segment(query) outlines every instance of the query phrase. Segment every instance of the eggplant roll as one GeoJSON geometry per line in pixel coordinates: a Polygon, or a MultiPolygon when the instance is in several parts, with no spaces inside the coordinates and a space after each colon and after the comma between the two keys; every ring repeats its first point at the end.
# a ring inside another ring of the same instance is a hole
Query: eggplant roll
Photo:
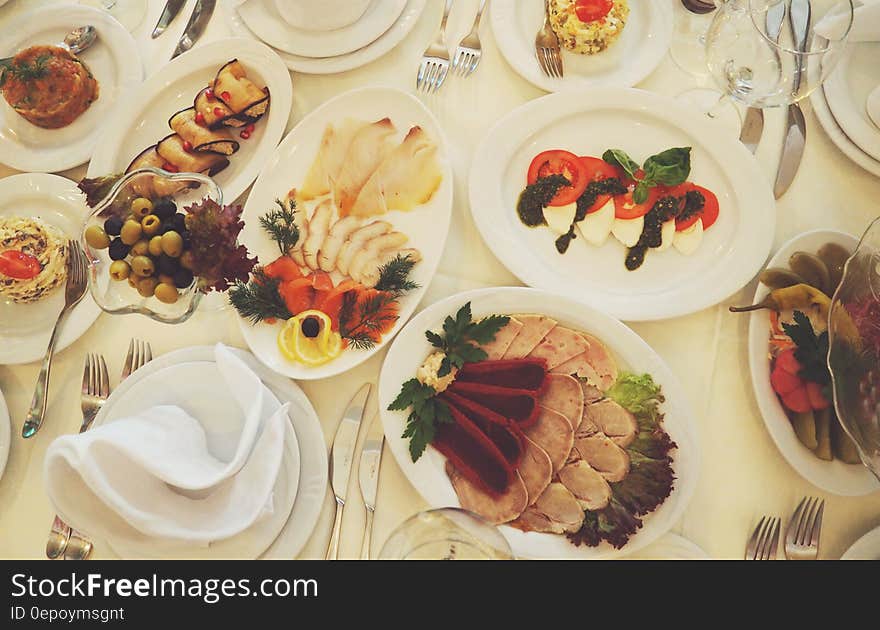
{"type": "Polygon", "coordinates": [[[259,88],[254,82],[247,78],[245,69],[235,58],[222,67],[218,72],[214,82],[214,95],[221,100],[230,109],[237,114],[247,117],[251,123],[263,116],[269,108],[270,96],[268,88],[259,88]]]}
{"type": "Polygon", "coordinates": [[[234,154],[239,148],[239,143],[233,139],[225,129],[212,130],[196,122],[196,111],[193,107],[176,113],[169,121],[170,128],[185,141],[190,143],[194,151],[215,153],[227,156],[234,154]]]}

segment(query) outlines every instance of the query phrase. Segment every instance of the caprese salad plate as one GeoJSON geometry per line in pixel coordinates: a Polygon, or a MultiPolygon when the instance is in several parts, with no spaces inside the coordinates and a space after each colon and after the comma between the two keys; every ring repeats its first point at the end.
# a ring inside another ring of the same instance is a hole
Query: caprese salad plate
{"type": "Polygon", "coordinates": [[[506,267],[529,286],[575,297],[626,321],[663,320],[712,306],[741,288],[754,276],[769,255],[775,229],[775,202],[769,184],[748,150],[716,129],[704,115],[673,99],[635,89],[596,89],[547,96],[522,106],[497,123],[478,148],[469,177],[471,211],[484,240],[506,267]]]}

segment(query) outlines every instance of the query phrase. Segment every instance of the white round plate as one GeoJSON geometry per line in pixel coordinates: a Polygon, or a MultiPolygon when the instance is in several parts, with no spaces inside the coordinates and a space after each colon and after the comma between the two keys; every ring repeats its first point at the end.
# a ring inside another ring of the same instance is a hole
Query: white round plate
{"type": "Polygon", "coordinates": [[[842,556],[840,560],[880,560],[880,526],[867,533],[855,542],[842,556]]]}
{"type": "Polygon", "coordinates": [[[398,19],[407,3],[407,0],[373,0],[362,17],[349,26],[330,31],[311,31],[294,27],[287,23],[278,12],[274,0],[246,0],[237,10],[243,21],[262,41],[277,49],[291,54],[312,58],[325,58],[348,54],[372,43],[384,34],[398,19]]]}
{"type": "MultiPolygon", "coordinates": [[[[293,55],[279,50],[275,50],[290,70],[307,74],[331,74],[345,72],[365,65],[388,53],[406,37],[415,25],[425,7],[427,0],[408,0],[405,9],[395,23],[380,37],[366,46],[349,54],[325,58],[315,58],[293,55]]],[[[225,0],[225,5],[228,26],[236,36],[260,40],[244,23],[236,9],[241,0],[225,0]]]]}
{"type": "MultiPolygon", "coordinates": [[[[880,483],[864,466],[847,464],[837,460],[829,462],[819,459],[797,439],[790,422],[770,383],[770,363],[768,359],[768,345],[770,325],[768,311],[753,311],[749,325],[749,359],[753,390],[766,427],[782,455],[800,475],[819,488],[832,494],[846,496],[861,496],[880,490],[880,483]]],[[[859,241],[854,236],[834,230],[815,230],[798,235],[784,244],[768,263],[768,267],[787,267],[790,256],[797,251],[815,252],[826,242],[835,242],[854,251],[859,241]]],[[[756,304],[770,292],[765,285],[759,284],[754,300],[756,304]]]]}
{"type": "Polygon", "coordinates": [[[367,122],[389,117],[397,128],[397,140],[401,141],[412,126],[420,125],[439,146],[438,157],[444,180],[429,202],[408,212],[393,212],[374,218],[386,221],[410,237],[407,246],[421,250],[423,260],[415,266],[412,277],[421,287],[400,298],[399,318],[393,329],[383,337],[383,342],[368,351],[346,350],[336,359],[320,366],[311,367],[287,361],[277,347],[277,335],[283,323],[253,325],[240,317],[240,328],[249,347],[264,364],[279,373],[291,378],[312,380],[330,377],[346,371],[368,359],[392,339],[409,318],[420,301],[439,264],[451,220],[453,189],[453,174],[449,160],[445,135],[431,112],[417,99],[408,93],[392,88],[362,88],[335,97],[308,115],[292,130],[266,165],[249,195],[243,216],[246,225],[239,240],[266,265],[280,255],[277,246],[260,227],[259,217],[273,208],[276,199],[284,197],[291,188],[299,187],[317,154],[326,126],[353,116],[367,122]]]}
{"type": "MultiPolygon", "coordinates": [[[[0,216],[36,217],[58,228],[69,238],[78,240],[82,224],[89,211],[85,203],[85,197],[73,181],[60,176],[40,173],[24,173],[0,179],[0,216]]],[[[0,299],[0,365],[29,363],[41,359],[45,353],[51,331],[64,304],[64,287],[62,286],[42,300],[31,304],[17,304],[0,299]]],[[[94,323],[101,311],[88,293],[68,316],[60,330],[56,351],[60,351],[72,344],[94,323]]]]}
{"type": "Polygon", "coordinates": [[[508,269],[528,285],[583,300],[625,321],[646,321],[680,316],[714,305],[743,287],[763,265],[772,247],[775,224],[775,203],[769,182],[750,152],[701,113],[677,100],[639,90],[610,88],[549,95],[525,104],[498,122],[476,151],[469,178],[471,213],[488,246],[508,269]],[[696,253],[686,257],[673,248],[664,252],[649,251],[641,268],[632,272],[625,268],[626,248],[611,236],[601,249],[576,238],[565,255],[557,254],[554,234],[545,227],[529,228],[522,224],[516,212],[517,199],[525,186],[528,166],[537,153],[549,149],[565,149],[580,155],[600,156],[609,148],[621,148],[638,161],[671,147],[692,147],[690,180],[709,188],[718,196],[721,210],[718,220],[706,233],[696,253]]]}
{"type": "Polygon", "coordinates": [[[846,135],[863,151],[876,160],[880,160],[880,129],[870,118],[867,111],[867,99],[871,92],[880,85],[880,65],[876,62],[880,55],[880,42],[874,43],[865,42],[852,45],[846,49],[836,68],[828,78],[823,86],[828,105],[834,117],[846,135]]]}
{"type": "Polygon", "coordinates": [[[701,548],[691,541],[675,534],[668,533],[635,554],[625,556],[627,560],[710,560],[710,556],[701,548]]]}
{"type": "Polygon", "coordinates": [[[564,78],[556,78],[545,75],[538,64],[535,49],[535,36],[542,26],[544,13],[544,2],[540,0],[493,0],[491,10],[491,24],[500,51],[512,68],[525,79],[536,86],[549,92],[583,88],[587,86],[630,87],[637,84],[651,74],[665,57],[671,41],[673,30],[672,2],[652,0],[629,0],[630,16],[620,37],[603,52],[592,55],[583,55],[562,50],[564,78]]]}
{"type": "Polygon", "coordinates": [[[678,521],[691,498],[698,479],[700,464],[700,454],[695,432],[696,424],[688,402],[677,380],[663,361],[640,337],[622,323],[573,299],[526,288],[493,288],[458,294],[431,305],[412,319],[392,345],[383,364],[379,384],[379,401],[386,438],[397,461],[407,478],[432,508],[458,506],[459,502],[445,471],[445,458],[432,447],[414,464],[410,458],[407,439],[402,439],[407,413],[386,410],[399,392],[402,383],[414,377],[417,369],[432,350],[425,337],[425,330],[439,330],[446,316],[453,315],[467,302],[471,302],[474,319],[491,314],[536,313],[547,315],[564,325],[592,334],[606,343],[622,369],[638,373],[649,373],[661,388],[666,399],[661,409],[665,414],[664,427],[679,447],[674,453],[675,486],[671,494],[655,512],[643,518],[644,524],[622,550],[616,550],[606,543],[594,548],[573,546],[565,536],[524,532],[505,525],[500,528],[517,557],[549,559],[594,559],[620,556],[638,551],[663,535],[678,521]]]}
{"type": "MultiPolygon", "coordinates": [[[[291,402],[289,415],[292,427],[285,444],[287,448],[283,466],[288,466],[299,457],[298,484],[295,497],[283,496],[284,501],[293,499],[292,510],[285,508],[285,514],[290,513],[277,536],[259,557],[267,559],[289,559],[295,557],[307,542],[320,515],[327,488],[328,468],[325,439],[317,415],[302,390],[293,382],[279,377],[264,367],[250,353],[232,348],[233,352],[252,368],[281,403],[291,402]]],[[[185,348],[157,357],[120,384],[113,393],[95,421],[100,421],[105,417],[112,402],[122,400],[129,390],[143,380],[169,367],[197,362],[214,362],[214,346],[185,348]]],[[[155,557],[158,553],[168,558],[182,557],[179,549],[159,548],[154,540],[136,550],[138,556],[146,554],[155,557]]],[[[217,558],[224,557],[221,545],[230,545],[229,541],[220,541],[202,552],[206,557],[217,558]]],[[[288,481],[295,473],[288,470],[288,475],[279,481],[276,492],[288,485],[288,481]]],[[[190,556],[202,550],[188,549],[185,555],[190,556]]],[[[148,404],[156,404],[154,399],[148,404]]]]}
{"type": "Polygon", "coordinates": [[[191,106],[198,92],[206,86],[226,62],[236,58],[244,65],[250,79],[260,86],[267,86],[272,94],[269,113],[259,121],[250,139],[240,141],[241,149],[229,158],[230,165],[215,177],[223,192],[225,202],[230,203],[239,197],[255,179],[266,159],[271,155],[284,133],[292,105],[292,89],[290,75],[286,67],[269,47],[251,40],[234,38],[216,41],[196,48],[176,58],[128,94],[126,98],[103,125],[104,132],[89,165],[88,177],[96,177],[124,171],[135,156],[171,133],[167,121],[174,113],[191,106]]]}
{"type": "Polygon", "coordinates": [[[84,5],[44,7],[19,15],[4,26],[0,42],[0,57],[7,57],[31,45],[60,43],[74,25],[92,24],[98,32],[98,40],[79,56],[99,82],[99,97],[82,115],[66,127],[58,129],[44,129],[32,124],[12,110],[4,99],[0,97],[0,162],[22,171],[55,172],[75,167],[88,161],[94,151],[106,120],[115,111],[117,103],[143,80],[143,68],[138,47],[129,32],[105,12],[84,5]]]}
{"type": "Polygon", "coordinates": [[[855,163],[870,173],[880,177],[880,161],[874,159],[858,147],[843,131],[831,112],[823,89],[816,89],[810,98],[815,114],[821,125],[835,145],[848,157],[855,163]]]}
{"type": "Polygon", "coordinates": [[[0,480],[2,478],[8,459],[11,443],[11,429],[9,412],[2,391],[0,391],[0,480]]]}

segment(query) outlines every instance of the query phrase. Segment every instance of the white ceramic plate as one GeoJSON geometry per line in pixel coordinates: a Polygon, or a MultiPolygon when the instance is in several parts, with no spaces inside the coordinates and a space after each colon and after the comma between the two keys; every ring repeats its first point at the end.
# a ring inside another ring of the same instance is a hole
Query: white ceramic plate
{"type": "MultiPolygon", "coordinates": [[[[332,74],[348,71],[362,66],[375,60],[389,52],[405,38],[416,24],[428,0],[408,0],[404,11],[387,32],[373,42],[362,48],[345,55],[325,58],[312,58],[294,55],[279,50],[275,50],[290,70],[308,74],[332,74]]],[[[239,37],[259,39],[243,22],[236,8],[240,4],[240,0],[226,0],[225,12],[230,29],[239,37]]]]}
{"type": "Polygon", "coordinates": [[[402,91],[391,88],[364,88],[345,93],[327,102],[304,118],[284,140],[267,164],[250,193],[243,216],[245,226],[240,239],[265,265],[279,257],[278,247],[261,228],[258,218],[272,209],[277,198],[283,198],[291,188],[298,187],[317,154],[326,126],[352,116],[365,121],[375,121],[389,116],[398,131],[397,139],[401,140],[412,126],[420,125],[440,147],[438,156],[444,180],[428,204],[420,206],[409,212],[392,212],[380,217],[410,237],[406,246],[421,250],[423,260],[413,269],[413,279],[422,287],[401,298],[399,318],[395,326],[374,349],[367,351],[346,350],[336,359],[319,367],[310,367],[290,362],[282,356],[277,345],[277,336],[282,324],[269,325],[262,323],[255,326],[240,318],[240,326],[248,346],[263,363],[280,374],[297,379],[321,379],[340,374],[365,361],[392,339],[408,319],[420,301],[438,266],[448,232],[452,209],[453,179],[445,137],[435,118],[418,99],[402,91]]]}
{"type": "Polygon", "coordinates": [[[0,391],[0,480],[2,478],[8,459],[11,443],[11,433],[10,418],[8,410],[2,391],[0,391]]]}
{"type": "Polygon", "coordinates": [[[92,24],[98,32],[98,38],[91,48],[81,53],[81,59],[89,68],[99,83],[99,97],[82,115],[66,127],[59,129],[45,129],[35,126],[13,111],[4,99],[0,98],[0,162],[22,171],[54,172],[72,168],[88,161],[95,149],[104,123],[115,109],[118,102],[143,79],[143,69],[138,47],[129,32],[105,12],[85,6],[72,5],[44,7],[22,14],[5,24],[0,39],[0,57],[7,57],[31,45],[60,43],[74,25],[92,24]]]}
{"type": "Polygon", "coordinates": [[[880,129],[873,122],[867,112],[867,100],[869,95],[880,83],[880,65],[876,62],[880,55],[880,42],[874,43],[865,42],[852,45],[846,49],[836,68],[827,79],[823,87],[828,104],[834,117],[846,135],[862,150],[876,160],[880,160],[880,129]]]}
{"type": "MultiPolygon", "coordinates": [[[[749,360],[753,389],[767,429],[783,456],[800,475],[819,488],[833,494],[847,496],[861,496],[880,490],[880,483],[864,466],[847,464],[837,460],[829,462],[819,459],[797,439],[790,422],[770,384],[770,363],[767,358],[770,325],[768,311],[757,311],[751,314],[749,329],[749,360]]],[[[784,244],[768,263],[768,267],[787,267],[790,256],[797,251],[815,252],[826,242],[835,242],[854,251],[858,243],[858,239],[848,234],[832,230],[814,230],[797,236],[784,244]]],[[[757,303],[768,294],[768,288],[760,283],[754,299],[757,303]]]]}
{"type": "Polygon", "coordinates": [[[816,89],[810,98],[815,114],[821,125],[835,145],[848,157],[855,163],[870,173],[880,177],[880,161],[874,159],[858,147],[843,131],[831,112],[823,89],[816,89]]]}
{"type": "MultiPolygon", "coordinates": [[[[299,456],[298,485],[295,498],[284,496],[284,500],[293,499],[293,506],[279,533],[260,557],[267,559],[291,559],[299,553],[310,537],[321,511],[327,490],[328,468],[325,440],[317,415],[302,390],[293,382],[279,377],[264,367],[249,353],[233,348],[235,353],[253,369],[279,401],[291,403],[290,418],[292,430],[286,443],[285,467],[299,456]]],[[[169,367],[186,363],[214,361],[214,348],[210,346],[186,348],[157,357],[119,385],[96,420],[104,418],[112,401],[121,399],[141,381],[169,367]]],[[[181,557],[178,551],[161,550],[155,546],[151,544],[138,549],[137,555],[165,553],[165,557],[181,557]]],[[[206,553],[212,558],[225,557],[219,545],[212,545],[206,553]]],[[[186,555],[192,555],[191,549],[186,555]]]]}
{"type": "Polygon", "coordinates": [[[287,23],[278,12],[274,0],[247,0],[238,8],[238,12],[245,24],[262,40],[275,48],[291,54],[312,58],[324,58],[348,54],[372,43],[384,34],[400,16],[408,0],[373,0],[362,17],[349,26],[330,31],[311,31],[294,27],[287,23]]]}
{"type": "Polygon", "coordinates": [[[630,16],[619,38],[603,52],[592,55],[583,55],[562,50],[564,78],[547,77],[539,67],[535,52],[535,36],[543,24],[544,4],[543,0],[493,0],[491,10],[491,23],[499,49],[512,68],[525,79],[536,86],[550,92],[583,88],[587,86],[630,87],[637,84],[653,72],[665,57],[671,41],[673,29],[672,2],[652,0],[629,0],[630,16]]]}
{"type": "Polygon", "coordinates": [[[843,560],[880,560],[880,526],[867,533],[859,539],[845,552],[841,558],[843,560]]]}
{"type": "MultiPolygon", "coordinates": [[[[25,173],[0,179],[0,216],[37,217],[58,228],[69,238],[78,240],[82,224],[88,212],[84,196],[73,181],[56,175],[37,173],[25,173]]],[[[45,353],[51,331],[64,304],[64,287],[62,286],[42,300],[31,304],[17,304],[0,299],[0,365],[27,363],[40,360],[45,353]]],[[[68,316],[61,328],[56,351],[60,351],[72,344],[94,323],[101,311],[88,293],[68,316]]]]}
{"type": "Polygon", "coordinates": [[[581,299],[625,321],[645,321],[681,316],[714,305],[743,287],[762,266],[770,251],[775,227],[775,202],[768,181],[750,152],[739,142],[721,131],[703,114],[677,100],[639,90],[603,88],[549,95],[526,104],[499,121],[476,151],[469,178],[471,213],[488,246],[508,269],[528,285],[581,299]],[[621,148],[639,162],[670,147],[692,146],[690,180],[709,188],[718,196],[721,210],[717,222],[707,231],[697,252],[686,257],[673,248],[664,252],[649,251],[643,266],[632,272],[625,268],[626,248],[611,236],[601,249],[576,238],[565,255],[558,254],[554,245],[555,235],[546,227],[528,228],[520,222],[516,210],[517,200],[526,183],[526,173],[531,160],[544,149],[565,149],[581,155],[601,156],[608,148],[621,148]]]}
{"type": "MultiPolygon", "coordinates": [[[[103,126],[104,132],[89,165],[88,176],[95,177],[124,171],[135,156],[171,133],[167,121],[174,113],[191,106],[198,92],[206,86],[226,62],[236,58],[244,65],[250,79],[260,86],[269,86],[271,101],[269,112],[256,125],[255,131],[248,140],[240,140],[241,149],[229,158],[230,165],[215,177],[223,192],[225,202],[230,203],[237,199],[255,179],[266,159],[272,154],[286,128],[292,103],[292,89],[290,75],[286,67],[270,48],[260,43],[245,39],[224,39],[200,46],[175,59],[129,94],[103,126]]],[[[238,132],[233,129],[233,137],[237,138],[238,132]]]]}
{"type": "Polygon", "coordinates": [[[616,550],[605,543],[596,548],[574,547],[565,536],[523,532],[508,526],[500,527],[517,557],[586,559],[616,557],[635,552],[650,544],[669,530],[681,516],[695,489],[699,474],[700,456],[692,411],[677,380],[660,357],[633,331],[615,319],[569,298],[527,288],[488,288],[455,295],[432,305],[413,318],[391,346],[382,368],[379,385],[379,401],[386,438],[397,461],[407,478],[432,508],[459,506],[458,499],[444,471],[445,457],[430,447],[416,464],[412,462],[408,450],[408,440],[402,438],[407,415],[403,412],[386,411],[398,393],[402,383],[414,377],[417,369],[432,350],[425,338],[425,330],[439,330],[445,317],[453,314],[470,300],[474,319],[491,314],[538,313],[552,317],[562,324],[593,334],[605,342],[615,357],[620,368],[639,373],[649,373],[662,388],[666,400],[662,409],[665,414],[664,427],[679,447],[674,453],[675,486],[669,498],[653,513],[643,518],[644,525],[622,550],[616,550]]]}
{"type": "Polygon", "coordinates": [[[710,560],[710,556],[701,548],[691,541],[675,534],[667,533],[655,542],[634,554],[625,556],[627,560],[710,560]]]}

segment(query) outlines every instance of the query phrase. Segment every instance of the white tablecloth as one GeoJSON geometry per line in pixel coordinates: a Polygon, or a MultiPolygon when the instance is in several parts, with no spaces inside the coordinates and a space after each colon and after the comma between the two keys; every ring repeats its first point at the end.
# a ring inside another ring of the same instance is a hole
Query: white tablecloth
{"type": "MultiPolygon", "coordinates": [[[[827,499],[820,557],[837,558],[862,534],[880,523],[880,495],[847,499],[823,494],[800,477],[779,454],[763,424],[750,386],[746,349],[747,317],[728,314],[727,304],[748,302],[756,285],[752,284],[723,304],[686,317],[632,326],[669,364],[683,384],[698,417],[703,464],[699,487],[686,513],[673,531],[692,540],[715,558],[740,558],[752,527],[763,513],[787,517],[803,495],[818,495],[827,499]]],[[[75,431],[80,423],[79,390],[84,354],[95,351],[105,353],[113,375],[119,372],[132,334],[150,341],[158,354],[189,345],[221,342],[245,348],[234,310],[199,313],[184,325],[165,326],[138,316],[115,317],[103,314],[87,334],[55,359],[47,418],[37,438],[21,440],[20,426],[30,401],[39,366],[0,367],[0,385],[11,411],[13,440],[9,463],[0,487],[0,558],[42,558],[52,514],[42,488],[42,461],[47,446],[57,435],[75,431]]],[[[477,73],[467,80],[450,78],[439,94],[424,98],[447,133],[456,177],[454,216],[441,271],[426,293],[425,305],[461,290],[488,285],[520,284],[489,252],[472,222],[467,199],[467,176],[476,144],[495,121],[519,105],[544,94],[511,70],[496,48],[487,13],[482,25],[483,59],[477,73]]],[[[880,181],[849,161],[830,141],[806,104],[808,141],[800,172],[789,193],[778,203],[777,245],[806,229],[837,228],[859,235],[879,211],[880,181]]],[[[419,58],[438,26],[444,1],[431,0],[411,34],[390,54],[360,69],[332,76],[293,75],[294,95],[290,126],[328,99],[350,89],[367,85],[389,85],[412,91],[419,58]]],[[[386,447],[383,459],[374,534],[374,554],[397,524],[426,505],[404,477],[386,447]]],[[[329,444],[347,401],[364,381],[377,380],[384,352],[349,373],[326,381],[300,383],[318,411],[329,444]]],[[[135,33],[149,75],[165,64],[187,19],[184,14],[159,41],[148,36],[165,2],[151,0],[148,16],[135,33]]],[[[674,96],[697,84],[668,58],[638,87],[674,96]]],[[[764,140],[757,154],[768,179],[772,182],[782,142],[784,111],[768,111],[764,140]]],[[[356,478],[349,493],[342,540],[342,557],[356,557],[360,548],[363,514],[356,478]]],[[[478,0],[458,0],[449,21],[449,40],[456,43],[469,27],[478,0]]],[[[334,515],[329,493],[324,513],[302,557],[322,557],[334,515]]],[[[201,43],[231,34],[219,9],[201,43]]],[[[0,31],[8,20],[29,0],[12,0],[0,10],[0,31]]],[[[86,170],[81,167],[62,174],[78,180],[86,170]]],[[[94,558],[112,557],[108,549],[98,547],[94,558]]],[[[0,164],[0,178],[15,172],[0,164]]],[[[188,0],[184,13],[190,12],[195,0],[188,0]]]]}

